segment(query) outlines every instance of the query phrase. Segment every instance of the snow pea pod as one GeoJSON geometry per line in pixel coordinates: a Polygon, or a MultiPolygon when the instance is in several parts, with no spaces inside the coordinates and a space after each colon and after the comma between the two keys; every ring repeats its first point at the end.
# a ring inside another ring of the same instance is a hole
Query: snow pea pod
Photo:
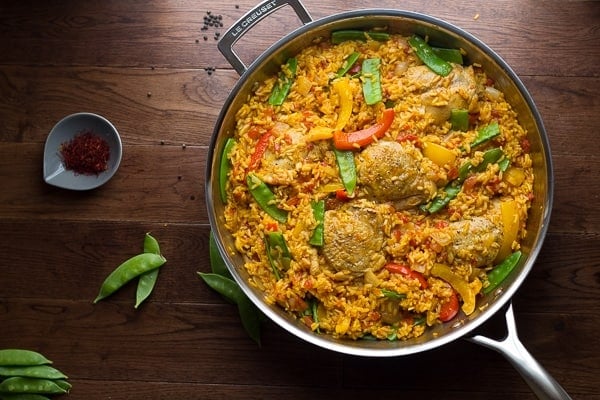
{"type": "Polygon", "coordinates": [[[63,394],[68,392],[68,389],[63,388],[57,381],[46,379],[41,379],[21,377],[11,377],[4,380],[0,383],[0,393],[22,393],[45,394],[63,394]]]}
{"type": "Polygon", "coordinates": [[[367,105],[373,105],[382,101],[383,98],[381,86],[381,76],[380,71],[381,59],[377,58],[372,58],[370,59],[365,59],[362,64],[362,68],[361,77],[363,82],[362,85],[364,98],[367,105]]]}
{"type": "Polygon", "coordinates": [[[283,235],[281,232],[270,232],[265,235],[265,245],[268,258],[274,274],[278,280],[281,278],[280,272],[289,269],[292,257],[283,235]]]}
{"type": "Polygon", "coordinates": [[[462,65],[463,63],[463,57],[460,50],[456,49],[435,47],[432,46],[431,49],[437,56],[446,61],[462,65]]]}
{"type": "Polygon", "coordinates": [[[0,366],[28,366],[37,365],[52,364],[52,362],[40,353],[31,350],[19,349],[2,349],[0,352],[0,366]]]}
{"type": "MultiPolygon", "coordinates": [[[[159,268],[157,268],[140,275],[136,291],[136,303],[134,307],[137,309],[142,302],[147,299],[152,292],[156,283],[158,276],[159,268]]],[[[160,247],[158,241],[153,236],[146,232],[144,240],[143,249],[144,253],[151,253],[160,255],[160,247]]]]}
{"type": "Polygon", "coordinates": [[[114,271],[110,273],[101,286],[99,293],[94,302],[95,303],[111,295],[131,280],[139,276],[144,273],[162,266],[167,260],[161,255],[150,253],[143,253],[132,257],[121,264],[114,271]]]}
{"type": "Polygon", "coordinates": [[[260,331],[261,313],[256,306],[252,303],[248,297],[244,295],[238,302],[238,310],[242,324],[245,330],[250,337],[260,346],[260,331]]]}
{"type": "Polygon", "coordinates": [[[500,135],[499,125],[496,120],[488,125],[483,127],[478,130],[478,134],[474,140],[471,144],[472,148],[480,145],[487,142],[496,137],[500,135]]]}
{"type": "Polygon", "coordinates": [[[493,291],[497,286],[501,284],[515,267],[518,263],[522,255],[521,251],[516,251],[510,255],[506,258],[499,264],[487,274],[489,285],[482,290],[485,295],[493,291]]]}
{"type": "Polygon", "coordinates": [[[228,175],[231,169],[231,165],[229,161],[228,156],[231,150],[236,143],[233,138],[228,138],[224,146],[223,152],[221,156],[220,162],[219,173],[219,186],[221,199],[223,203],[227,203],[226,186],[228,175]]]}
{"type": "Polygon", "coordinates": [[[467,131],[469,126],[469,117],[468,110],[464,109],[452,109],[450,118],[451,126],[453,130],[463,131],[467,131]]]}
{"type": "Polygon", "coordinates": [[[353,52],[346,58],[342,66],[340,67],[336,73],[336,77],[339,78],[343,76],[352,68],[359,58],[361,54],[357,52],[353,52]]]}
{"type": "Polygon", "coordinates": [[[276,199],[275,196],[269,187],[257,177],[253,174],[248,174],[247,179],[247,185],[251,194],[256,201],[265,212],[277,221],[283,223],[287,222],[287,211],[278,208],[275,203],[276,199]]]}
{"type": "Polygon", "coordinates": [[[278,106],[282,105],[288,94],[293,83],[297,70],[297,58],[289,58],[283,68],[279,75],[278,79],[273,88],[270,96],[268,100],[269,104],[273,105],[278,106]]]}
{"type": "Polygon", "coordinates": [[[339,150],[335,148],[333,149],[338,167],[341,180],[347,193],[351,196],[353,193],[357,183],[357,175],[355,162],[354,157],[354,153],[350,150],[339,150]]]}
{"type": "Polygon", "coordinates": [[[245,295],[239,286],[235,281],[231,279],[218,274],[212,273],[208,273],[198,272],[198,275],[203,279],[206,284],[222,296],[231,303],[238,304],[239,302],[245,295]]]}
{"type": "Polygon", "coordinates": [[[219,275],[232,279],[233,278],[226,265],[217,247],[216,239],[212,230],[209,235],[209,255],[212,272],[219,275]]]}
{"type": "Polygon", "coordinates": [[[313,231],[309,243],[314,246],[323,246],[324,242],[324,224],[325,204],[325,200],[316,201],[310,204],[313,211],[313,215],[317,223],[317,225],[313,231]]]}
{"type": "Polygon", "coordinates": [[[46,379],[67,379],[67,376],[57,369],[48,365],[32,365],[30,366],[0,366],[0,376],[8,377],[15,376],[35,378],[46,379]]]}
{"type": "Polygon", "coordinates": [[[445,76],[449,75],[453,68],[452,65],[437,55],[423,38],[415,35],[411,37],[408,41],[415,53],[424,64],[437,74],[441,76],[445,76]]]}

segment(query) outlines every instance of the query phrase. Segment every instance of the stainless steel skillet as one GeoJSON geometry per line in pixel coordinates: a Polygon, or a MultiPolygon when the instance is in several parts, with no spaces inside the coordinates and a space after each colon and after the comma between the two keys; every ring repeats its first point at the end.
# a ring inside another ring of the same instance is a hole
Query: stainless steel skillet
{"type": "Polygon", "coordinates": [[[530,354],[521,343],[517,335],[511,299],[534,266],[548,227],[553,201],[553,172],[549,143],[540,115],[529,93],[519,78],[502,58],[477,38],[456,26],[424,14],[390,9],[369,9],[344,12],[314,21],[299,0],[266,0],[245,14],[223,35],[218,45],[220,51],[241,76],[227,99],[220,113],[212,136],[206,172],[206,196],[210,222],[219,249],[229,269],[246,294],[273,321],[294,335],[312,344],[341,353],[372,357],[388,357],[408,355],[433,349],[461,338],[498,351],[510,361],[540,399],[570,399],[564,390],[530,354]],[[282,310],[265,302],[262,293],[249,285],[241,257],[235,250],[232,237],[223,226],[223,205],[220,199],[218,174],[220,158],[226,139],[233,135],[236,110],[244,103],[254,84],[277,72],[287,58],[316,41],[328,38],[332,31],[344,29],[367,29],[384,26],[393,33],[406,35],[417,34],[429,37],[431,41],[441,46],[464,49],[467,53],[466,64],[479,63],[494,81],[518,113],[520,122],[528,130],[535,175],[534,193],[535,197],[528,220],[527,235],[523,243],[523,257],[516,269],[497,290],[479,299],[475,313],[468,316],[460,315],[450,322],[434,327],[417,339],[399,342],[379,341],[348,341],[314,333],[282,310]],[[233,49],[238,40],[260,21],[285,6],[291,7],[303,24],[272,45],[249,65],[245,65],[233,49]],[[500,341],[476,334],[475,330],[495,314],[504,312],[508,332],[507,337],[500,341]]]}

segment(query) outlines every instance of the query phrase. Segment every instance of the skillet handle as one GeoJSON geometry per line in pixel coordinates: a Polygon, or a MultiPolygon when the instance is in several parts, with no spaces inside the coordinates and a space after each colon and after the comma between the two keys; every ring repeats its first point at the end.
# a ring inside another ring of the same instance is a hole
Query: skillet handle
{"type": "Polygon", "coordinates": [[[286,5],[291,6],[303,24],[307,24],[313,21],[307,10],[299,0],[266,0],[248,12],[232,25],[232,27],[222,35],[220,40],[217,45],[218,49],[237,72],[241,76],[248,68],[242,61],[233,49],[234,44],[255,25],[264,18],[286,5]]]}
{"type": "Polygon", "coordinates": [[[526,349],[518,338],[512,305],[511,302],[506,311],[505,318],[508,332],[506,337],[502,341],[497,341],[481,335],[477,335],[466,339],[472,342],[494,350],[503,355],[515,368],[540,400],[569,400],[571,398],[555,379],[542,367],[526,349]]]}

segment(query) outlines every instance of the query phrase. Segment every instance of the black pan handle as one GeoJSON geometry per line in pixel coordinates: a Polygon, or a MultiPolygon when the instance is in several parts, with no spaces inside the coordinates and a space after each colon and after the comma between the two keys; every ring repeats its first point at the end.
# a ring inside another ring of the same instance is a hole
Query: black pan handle
{"type": "Polygon", "coordinates": [[[291,6],[303,24],[307,24],[313,21],[307,10],[299,0],[267,0],[257,6],[253,9],[249,11],[236,22],[232,26],[229,30],[224,33],[217,45],[218,49],[237,72],[240,76],[247,70],[246,66],[232,48],[237,41],[255,25],[264,18],[286,5],[291,6]]]}
{"type": "Polygon", "coordinates": [[[534,358],[527,350],[518,338],[512,303],[509,303],[505,316],[507,328],[507,336],[501,341],[494,340],[479,334],[466,339],[472,342],[492,349],[503,355],[517,370],[539,399],[544,400],[569,400],[571,398],[561,386],[534,358]]]}

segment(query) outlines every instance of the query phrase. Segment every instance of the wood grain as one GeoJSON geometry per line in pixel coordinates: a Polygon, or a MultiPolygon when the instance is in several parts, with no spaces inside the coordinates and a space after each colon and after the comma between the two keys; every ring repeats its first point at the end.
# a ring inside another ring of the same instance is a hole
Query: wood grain
{"type": "MultiPolygon", "coordinates": [[[[263,323],[261,348],[244,333],[236,309],[202,283],[196,271],[209,271],[208,246],[209,227],[204,184],[208,147],[219,114],[239,77],[216,47],[215,34],[221,34],[256,3],[252,0],[219,3],[187,0],[108,1],[72,0],[49,3],[38,0],[8,0],[0,3],[0,234],[0,348],[17,347],[39,350],[69,375],[73,388],[70,399],[271,399],[344,398],[535,399],[529,388],[503,356],[462,340],[419,354],[393,358],[366,358],[343,355],[305,343],[271,322],[263,323]],[[71,192],[45,185],[42,178],[42,155],[47,133],[60,118],[77,111],[98,112],[116,124],[125,146],[120,170],[108,184],[90,192],[71,192]],[[133,308],[135,287],[130,285],[94,306],[92,302],[104,277],[119,263],[140,251],[145,231],[156,235],[167,260],[151,297],[137,310],[133,308]],[[224,26],[201,29],[208,11],[221,16],[224,26]]],[[[508,62],[529,90],[543,119],[552,151],[555,190],[551,222],[537,261],[513,299],[519,334],[524,345],[575,399],[600,399],[600,341],[597,332],[600,322],[600,197],[597,185],[600,168],[597,128],[600,124],[600,45],[600,1],[518,1],[364,0],[330,1],[304,0],[313,20],[360,8],[389,8],[427,14],[457,25],[483,41],[508,62]]],[[[247,64],[301,23],[288,7],[261,22],[237,43],[235,49],[247,64]]],[[[506,333],[501,312],[477,330],[500,340],[506,333]]]]}

